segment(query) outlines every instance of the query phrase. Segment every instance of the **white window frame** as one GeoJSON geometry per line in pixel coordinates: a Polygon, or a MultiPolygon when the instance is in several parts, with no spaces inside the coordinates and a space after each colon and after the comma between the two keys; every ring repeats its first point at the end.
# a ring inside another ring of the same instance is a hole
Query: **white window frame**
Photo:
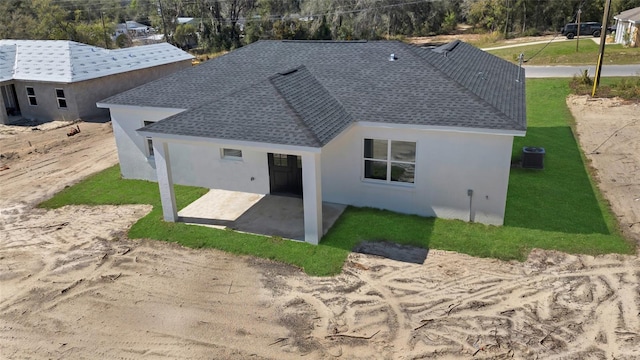
{"type": "Polygon", "coordinates": [[[27,96],[28,102],[30,106],[38,106],[37,99],[35,91],[35,88],[32,86],[26,86],[25,89],[27,96]],[[29,94],[30,91],[28,90],[31,90],[32,94],[29,94]],[[36,104],[32,104],[32,100],[33,98],[33,102],[36,104]]]}
{"type": "MultiPolygon", "coordinates": [[[[153,141],[151,137],[145,137],[145,153],[148,159],[154,159],[153,141]]],[[[143,121],[143,126],[146,126],[155,123],[155,121],[145,121],[147,120],[143,121]]]]}
{"type": "Polygon", "coordinates": [[[221,147],[220,152],[221,159],[227,160],[238,161],[242,161],[243,159],[242,151],[241,149],[229,148],[222,148],[221,147]],[[237,155],[238,153],[239,151],[239,155],[237,155]]]}
{"type": "Polygon", "coordinates": [[[387,184],[412,187],[415,186],[416,179],[415,172],[417,161],[417,148],[418,146],[417,141],[410,140],[390,139],[384,139],[371,137],[367,137],[362,140],[361,154],[362,168],[362,181],[383,184],[387,184]],[[416,150],[414,161],[404,161],[392,159],[391,147],[393,142],[406,142],[413,143],[416,150]],[[406,164],[413,165],[414,169],[414,175],[413,182],[408,182],[393,180],[391,175],[392,168],[392,164],[406,164]],[[372,157],[366,157],[365,146],[367,140],[373,140],[385,141],[387,146],[386,159],[379,159],[372,157]],[[366,160],[372,161],[385,162],[386,164],[386,174],[385,179],[379,179],[367,177],[366,170],[366,160]]]}
{"type": "Polygon", "coordinates": [[[59,109],[68,109],[68,103],[67,105],[66,95],[63,88],[55,88],[55,93],[57,104],[59,109]],[[61,98],[58,94],[58,91],[61,91],[63,96],[61,98]],[[60,101],[64,101],[65,106],[61,106],[61,105],[60,101]]]}

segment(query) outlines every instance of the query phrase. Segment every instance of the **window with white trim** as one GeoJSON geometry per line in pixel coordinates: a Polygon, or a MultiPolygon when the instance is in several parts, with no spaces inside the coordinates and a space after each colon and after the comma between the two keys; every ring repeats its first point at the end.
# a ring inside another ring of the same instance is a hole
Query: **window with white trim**
{"type": "MultiPolygon", "coordinates": [[[[154,155],[153,143],[152,138],[148,137],[146,137],[145,140],[147,151],[147,156],[149,157],[153,157],[154,155]]],[[[146,126],[155,123],[152,121],[143,121],[144,126],[146,126]]]]}
{"type": "Polygon", "coordinates": [[[416,142],[379,139],[364,139],[364,178],[388,182],[409,183],[414,183],[415,172],[416,142]]]}
{"type": "Polygon", "coordinates": [[[65,89],[61,89],[57,88],[58,89],[55,89],[56,94],[56,98],[58,106],[58,108],[67,108],[67,104],[65,95],[64,90],[65,89]]]}
{"type": "Polygon", "coordinates": [[[37,106],[37,101],[34,88],[32,87],[27,86],[26,89],[27,96],[29,104],[32,106],[37,106]]]}
{"type": "Polygon", "coordinates": [[[230,160],[242,160],[242,151],[238,149],[224,148],[222,149],[221,150],[221,156],[223,159],[230,160]]]}

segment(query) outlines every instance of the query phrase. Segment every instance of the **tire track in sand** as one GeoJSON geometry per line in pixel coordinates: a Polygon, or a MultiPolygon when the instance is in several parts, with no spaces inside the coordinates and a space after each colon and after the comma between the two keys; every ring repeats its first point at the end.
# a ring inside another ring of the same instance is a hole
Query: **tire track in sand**
{"type": "Polygon", "coordinates": [[[535,250],[526,263],[479,259],[446,251],[432,251],[422,265],[391,260],[371,255],[352,253],[342,274],[333,278],[311,278],[304,276],[283,278],[281,286],[289,289],[285,299],[297,298],[309,305],[320,327],[312,334],[319,343],[324,338],[332,339],[324,347],[344,344],[341,355],[350,358],[451,358],[586,359],[593,358],[640,359],[640,292],[639,277],[640,261],[637,257],[616,255],[594,257],[535,250]],[[377,334],[370,339],[339,339],[330,337],[337,333],[364,337],[377,334]]]}

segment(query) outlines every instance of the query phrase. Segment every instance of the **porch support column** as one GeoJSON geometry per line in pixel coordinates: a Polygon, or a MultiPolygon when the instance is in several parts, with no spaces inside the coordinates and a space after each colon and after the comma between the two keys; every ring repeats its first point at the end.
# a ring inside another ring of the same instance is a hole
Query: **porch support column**
{"type": "Polygon", "coordinates": [[[170,164],[168,143],[154,138],[153,141],[153,146],[156,169],[161,199],[164,220],[168,222],[176,222],[178,217],[177,212],[175,196],[170,164]]]}
{"type": "Polygon", "coordinates": [[[302,155],[303,191],[304,221],[305,241],[312,244],[317,245],[323,235],[322,214],[322,199],[320,153],[310,153],[302,155]]]}

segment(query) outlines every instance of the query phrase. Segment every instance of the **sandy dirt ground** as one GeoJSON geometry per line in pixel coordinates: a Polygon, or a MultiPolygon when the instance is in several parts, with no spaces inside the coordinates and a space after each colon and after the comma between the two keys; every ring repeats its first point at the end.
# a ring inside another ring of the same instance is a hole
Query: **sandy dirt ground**
{"type": "MultiPolygon", "coordinates": [[[[0,358],[5,359],[299,359],[425,359],[639,359],[640,355],[640,260],[635,256],[610,255],[594,257],[535,250],[524,263],[475,258],[451,252],[433,250],[426,254],[426,262],[415,261],[420,250],[389,244],[365,244],[350,256],[340,276],[320,278],[309,277],[294,267],[250,257],[240,257],[213,250],[195,250],[157,241],[133,241],[126,238],[127,228],[150,210],[149,206],[70,206],[55,210],[34,209],[35,203],[90,174],[118,161],[109,124],[80,124],[81,134],[68,138],[69,127],[47,130],[0,128],[0,169],[0,206],[0,358]]],[[[612,106],[599,121],[618,122],[625,110],[637,115],[636,107],[612,106]]],[[[592,112],[579,104],[572,107],[581,130],[582,115],[592,112]]],[[[616,200],[624,197],[614,185],[607,193],[617,212],[616,200]]],[[[605,166],[598,170],[598,178],[621,178],[605,166]]],[[[622,170],[630,183],[639,184],[639,171],[622,170]]],[[[629,139],[638,139],[639,127],[625,126],[629,139]]],[[[625,159],[639,159],[636,140],[634,157],[627,154],[625,159]]],[[[594,128],[595,136],[604,136],[603,130],[594,128]]],[[[599,150],[603,155],[608,149],[604,144],[599,150]]],[[[616,130],[627,122],[610,126],[616,130]]]]}
{"type": "Polygon", "coordinates": [[[625,104],[621,100],[603,99],[592,99],[587,96],[572,96],[567,99],[567,103],[576,121],[576,128],[580,144],[595,173],[597,181],[601,190],[611,205],[623,232],[633,239],[640,240],[640,104],[625,104]]]}

